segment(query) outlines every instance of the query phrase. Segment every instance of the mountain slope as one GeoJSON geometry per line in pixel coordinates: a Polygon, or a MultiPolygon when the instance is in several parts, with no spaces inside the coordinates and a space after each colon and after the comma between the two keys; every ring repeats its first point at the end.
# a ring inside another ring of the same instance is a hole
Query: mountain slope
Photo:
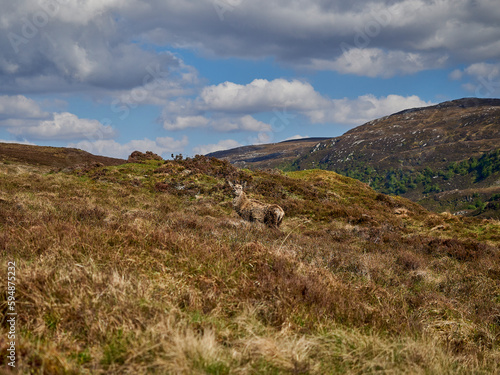
{"type": "Polygon", "coordinates": [[[372,121],[351,130],[334,140],[322,142],[315,152],[301,158],[294,164],[301,168],[311,167],[314,160],[328,169],[344,169],[353,159],[360,163],[367,163],[381,169],[398,168],[422,168],[429,167],[433,169],[443,168],[451,162],[460,161],[470,157],[477,157],[488,151],[497,149],[500,139],[500,100],[484,99],[462,99],[428,107],[407,110],[383,118],[372,121]]]}
{"type": "Polygon", "coordinates": [[[408,110],[370,122],[354,129],[334,140],[322,143],[315,149],[297,159],[293,164],[294,168],[302,169],[317,166],[363,180],[381,192],[399,194],[419,202],[432,209],[474,214],[499,218],[500,212],[496,202],[500,189],[500,157],[495,151],[500,148],[500,100],[492,99],[462,99],[429,107],[408,110]],[[441,194],[441,192],[453,192],[453,194],[441,194]]]}
{"type": "Polygon", "coordinates": [[[243,168],[249,167],[254,168],[274,168],[292,162],[298,157],[308,152],[318,142],[327,140],[330,138],[304,138],[306,139],[291,140],[270,144],[261,145],[245,146],[229,150],[219,151],[208,154],[206,156],[230,160],[232,164],[238,167],[243,168]]]}
{"type": "MultiPolygon", "coordinates": [[[[115,166],[95,166],[84,170],[47,173],[46,168],[30,166],[28,173],[21,163],[0,164],[0,240],[1,278],[6,281],[8,261],[16,264],[16,373],[80,374],[97,373],[124,374],[235,374],[418,373],[445,374],[499,373],[500,257],[500,226],[498,222],[433,214],[407,199],[379,194],[362,182],[328,171],[314,170],[290,172],[240,170],[223,161],[207,157],[177,158],[171,161],[147,160],[115,166]],[[280,231],[241,221],[232,208],[228,179],[248,181],[247,195],[262,201],[280,204],[287,212],[280,231]]],[[[0,328],[0,352],[7,352],[9,325],[4,321],[0,328]]],[[[1,317],[9,310],[8,293],[0,293],[1,317]]],[[[7,371],[7,357],[0,357],[0,370],[7,371]]]]}
{"type": "MultiPolygon", "coordinates": [[[[287,170],[296,170],[319,168],[333,171],[362,180],[381,192],[402,195],[433,209],[493,216],[500,215],[496,202],[500,189],[500,156],[494,152],[500,148],[500,99],[491,99],[464,98],[428,107],[407,110],[366,123],[349,131],[342,136],[318,142],[294,161],[285,165],[276,160],[274,166],[279,166],[287,170]],[[440,193],[454,191],[453,195],[447,194],[445,200],[440,193]]],[[[236,162],[234,158],[229,157],[230,162],[236,162]]],[[[261,146],[263,156],[265,147],[261,146]]]]}

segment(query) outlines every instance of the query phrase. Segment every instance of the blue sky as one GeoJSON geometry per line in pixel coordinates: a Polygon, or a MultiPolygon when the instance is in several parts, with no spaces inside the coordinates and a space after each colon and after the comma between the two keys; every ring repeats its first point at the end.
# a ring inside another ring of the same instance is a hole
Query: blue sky
{"type": "Polygon", "coordinates": [[[464,97],[500,97],[500,8],[495,0],[376,0],[372,1],[282,0],[131,0],[124,2],[113,0],[20,0],[3,4],[0,20],[0,141],[81,148],[96,154],[125,158],[134,150],[151,150],[168,158],[172,154],[193,155],[250,144],[276,142],[293,138],[318,136],[333,137],[365,122],[408,108],[424,106],[464,97]]]}

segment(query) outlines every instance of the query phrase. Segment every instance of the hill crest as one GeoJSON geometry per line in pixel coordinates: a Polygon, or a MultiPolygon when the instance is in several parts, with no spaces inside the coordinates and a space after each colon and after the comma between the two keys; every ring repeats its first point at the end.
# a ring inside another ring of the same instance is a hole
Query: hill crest
{"type": "Polygon", "coordinates": [[[73,148],[29,145],[13,143],[0,143],[0,161],[7,163],[15,162],[33,165],[53,167],[59,168],[72,167],[83,164],[100,163],[107,166],[123,164],[127,160],[96,155],[90,153],[79,149],[73,148]]]}

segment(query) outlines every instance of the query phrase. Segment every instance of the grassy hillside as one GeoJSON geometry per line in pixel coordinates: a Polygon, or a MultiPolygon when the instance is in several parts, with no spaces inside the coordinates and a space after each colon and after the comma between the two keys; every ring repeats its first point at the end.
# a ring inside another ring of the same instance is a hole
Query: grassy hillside
{"type": "Polygon", "coordinates": [[[92,163],[100,163],[104,165],[116,165],[123,164],[126,160],[94,155],[80,149],[57,147],[27,145],[12,143],[0,143],[0,162],[7,164],[12,163],[16,164],[21,163],[32,165],[47,166],[58,168],[72,167],[76,165],[82,165],[92,163]]]}
{"type": "MultiPolygon", "coordinates": [[[[379,194],[361,182],[326,171],[314,170],[287,173],[239,170],[224,161],[199,157],[185,160],[179,157],[172,161],[153,160],[108,167],[83,167],[66,173],[20,164],[0,164],[0,277],[5,288],[7,277],[7,262],[16,261],[17,355],[17,373],[62,374],[293,374],[375,373],[448,374],[497,373],[500,369],[500,222],[433,214],[406,199],[379,194]],[[281,205],[287,214],[280,231],[241,221],[232,210],[230,192],[226,179],[248,181],[249,196],[281,205]]],[[[8,326],[4,318],[0,328],[0,352],[6,353],[8,326]]],[[[7,312],[7,293],[0,294],[2,317],[7,312]]],[[[0,369],[7,369],[6,356],[1,355],[0,369]]]]}
{"type": "Polygon", "coordinates": [[[439,212],[447,211],[468,215],[500,219],[500,205],[497,198],[500,193],[500,158],[498,145],[500,141],[500,99],[463,98],[427,107],[410,109],[371,121],[355,128],[336,138],[324,139],[296,140],[298,146],[285,155],[287,143],[251,146],[245,146],[231,150],[216,152],[213,156],[226,159],[237,166],[254,169],[261,168],[278,168],[289,171],[319,168],[332,171],[369,183],[371,187],[380,192],[400,195],[422,204],[427,208],[439,212]]]}
{"type": "Polygon", "coordinates": [[[452,162],[443,167],[433,169],[428,166],[420,170],[412,168],[402,169],[391,168],[387,170],[376,169],[363,163],[357,165],[355,160],[348,166],[336,172],[369,183],[372,188],[386,194],[397,194],[413,200],[431,210],[439,212],[445,211],[474,216],[500,219],[500,205],[498,201],[500,197],[500,148],[484,153],[477,157],[471,157],[458,162],[452,162]]]}
{"type": "Polygon", "coordinates": [[[500,138],[500,99],[464,98],[429,107],[411,109],[372,121],[351,130],[340,137],[322,142],[289,165],[288,169],[320,168],[334,171],[369,183],[375,190],[389,194],[397,194],[421,203],[426,207],[438,211],[448,211],[499,218],[500,210],[496,207],[495,194],[500,193],[500,161],[498,145],[500,138]],[[470,189],[477,190],[473,201],[469,198],[470,189]],[[452,193],[442,195],[441,192],[452,193]]]}

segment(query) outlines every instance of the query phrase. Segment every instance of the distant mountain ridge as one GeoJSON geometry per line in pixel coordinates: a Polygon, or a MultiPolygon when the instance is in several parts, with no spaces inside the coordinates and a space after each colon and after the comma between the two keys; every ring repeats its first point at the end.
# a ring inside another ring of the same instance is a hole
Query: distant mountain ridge
{"type": "MultiPolygon", "coordinates": [[[[334,171],[367,182],[378,191],[402,195],[419,202],[432,209],[473,214],[500,216],[500,165],[499,156],[493,153],[500,148],[500,99],[463,98],[426,107],[408,109],[366,123],[353,129],[338,137],[309,142],[301,140],[300,154],[293,161],[281,159],[273,154],[265,167],[277,167],[287,170],[299,170],[317,168],[334,171]]],[[[257,169],[261,164],[244,157],[247,153],[245,148],[224,151],[224,158],[237,165],[257,169]]],[[[276,151],[271,152],[275,145],[259,145],[259,156],[264,159],[276,151]]]]}
{"type": "Polygon", "coordinates": [[[327,140],[331,138],[324,138],[317,137],[315,138],[310,138],[287,140],[282,142],[269,144],[244,146],[238,148],[210,153],[207,156],[228,160],[236,166],[243,168],[251,167],[252,168],[273,168],[293,161],[307,152],[317,143],[327,140]]]}

